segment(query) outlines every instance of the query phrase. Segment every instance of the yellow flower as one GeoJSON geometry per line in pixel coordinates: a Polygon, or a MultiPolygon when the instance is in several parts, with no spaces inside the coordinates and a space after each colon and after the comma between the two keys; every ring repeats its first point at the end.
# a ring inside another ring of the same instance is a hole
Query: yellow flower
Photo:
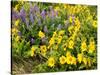
{"type": "Polygon", "coordinates": [[[91,66],[91,59],[89,58],[87,58],[88,66],[91,66]]]}
{"type": "Polygon", "coordinates": [[[87,21],[89,21],[93,19],[92,15],[88,15],[87,17],[87,21]]]}
{"type": "Polygon", "coordinates": [[[14,9],[17,11],[19,8],[19,4],[17,4],[14,9]]]}
{"type": "Polygon", "coordinates": [[[87,50],[87,46],[85,41],[84,40],[81,44],[81,49],[82,51],[86,51],[87,50]]]}
{"type": "Polygon", "coordinates": [[[45,56],[47,49],[45,45],[41,46],[40,47],[41,53],[45,56]]]}
{"type": "Polygon", "coordinates": [[[68,47],[68,48],[73,49],[74,45],[74,41],[73,40],[69,40],[68,47]]]}
{"type": "Polygon", "coordinates": [[[83,57],[83,62],[86,66],[87,64],[87,58],[83,57]]]}
{"type": "Polygon", "coordinates": [[[78,18],[75,18],[74,23],[75,21],[75,25],[80,27],[80,22],[78,18]]]}
{"type": "Polygon", "coordinates": [[[55,8],[55,11],[59,11],[60,9],[57,5],[55,8]]]}
{"type": "Polygon", "coordinates": [[[57,36],[57,32],[55,32],[57,31],[53,32],[53,38],[57,36]]]}
{"type": "Polygon", "coordinates": [[[64,22],[64,26],[65,24],[66,26],[67,20],[62,21],[64,22]]]}
{"type": "Polygon", "coordinates": [[[15,34],[19,31],[15,28],[12,28],[12,33],[15,34]]]}
{"type": "Polygon", "coordinates": [[[61,56],[59,59],[61,64],[65,64],[66,62],[66,57],[65,56],[61,56]]]}
{"type": "Polygon", "coordinates": [[[73,58],[71,55],[66,58],[67,64],[72,64],[73,58]]]}
{"type": "Polygon", "coordinates": [[[64,30],[60,30],[58,34],[60,36],[64,35],[65,31],[64,30]]]}
{"type": "Polygon", "coordinates": [[[64,48],[64,51],[66,51],[66,48],[64,48]]]}
{"type": "Polygon", "coordinates": [[[45,34],[41,31],[39,31],[39,34],[38,34],[40,38],[44,38],[45,36],[45,34]]]}
{"type": "Polygon", "coordinates": [[[56,39],[52,38],[51,38],[49,42],[50,46],[56,42],[54,40],[56,39]]]}
{"type": "Polygon", "coordinates": [[[83,55],[81,53],[77,55],[78,62],[81,63],[83,58],[83,55]]]}
{"type": "Polygon", "coordinates": [[[79,31],[80,27],[80,22],[77,17],[76,19],[75,17],[74,23],[75,21],[75,29],[74,27],[75,31],[79,31]]]}
{"type": "Polygon", "coordinates": [[[53,67],[55,65],[55,61],[53,57],[50,57],[48,60],[48,65],[49,67],[53,67]]]}
{"type": "Polygon", "coordinates": [[[20,36],[16,36],[15,40],[17,41],[15,42],[18,42],[20,38],[20,36]]]}
{"type": "Polygon", "coordinates": [[[76,59],[73,55],[72,60],[72,64],[76,65],[76,59]]]}
{"type": "Polygon", "coordinates": [[[64,3],[64,9],[68,8],[67,7],[66,3],[65,5],[64,3]]]}
{"type": "Polygon", "coordinates": [[[18,20],[16,21],[15,22],[15,26],[18,26],[20,21],[18,20]]]}
{"type": "Polygon", "coordinates": [[[93,53],[95,50],[95,44],[94,40],[92,41],[90,41],[89,48],[89,53],[93,53]]]}
{"type": "Polygon", "coordinates": [[[54,45],[54,49],[57,50],[58,49],[58,45],[54,45]]]}
{"type": "Polygon", "coordinates": [[[63,44],[62,46],[64,50],[65,51],[66,51],[67,45],[67,43],[63,44]]]}
{"type": "Polygon", "coordinates": [[[72,64],[76,65],[76,58],[74,56],[73,57],[69,51],[67,51],[66,56],[66,60],[67,64],[72,64]]]}
{"type": "Polygon", "coordinates": [[[32,45],[31,52],[31,56],[34,56],[35,47],[33,46],[32,45]]]}
{"type": "Polygon", "coordinates": [[[97,28],[97,22],[98,21],[94,20],[92,25],[93,25],[94,28],[97,28]]]}
{"type": "Polygon", "coordinates": [[[72,16],[69,17],[69,22],[72,23],[73,19],[72,20],[72,16]]]}
{"type": "Polygon", "coordinates": [[[19,0],[19,4],[23,4],[22,5],[24,4],[24,0],[19,0]]]}
{"type": "Polygon", "coordinates": [[[69,26],[68,29],[68,30],[71,35],[74,27],[75,26],[69,26]]]}
{"type": "Polygon", "coordinates": [[[62,40],[62,36],[58,36],[57,40],[59,41],[56,43],[60,44],[62,40]]]}
{"type": "Polygon", "coordinates": [[[71,55],[71,54],[68,50],[66,53],[66,57],[72,56],[71,55]]]}

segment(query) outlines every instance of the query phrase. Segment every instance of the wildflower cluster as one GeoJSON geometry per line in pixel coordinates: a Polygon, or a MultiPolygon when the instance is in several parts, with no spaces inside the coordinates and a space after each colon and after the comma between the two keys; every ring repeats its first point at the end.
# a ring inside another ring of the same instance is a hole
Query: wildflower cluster
{"type": "Polygon", "coordinates": [[[12,19],[11,32],[12,32],[11,36],[12,42],[12,57],[16,57],[17,56],[20,58],[28,59],[32,59],[35,61],[31,61],[34,63],[32,67],[32,72],[46,72],[61,71],[74,70],[93,69],[97,68],[97,23],[97,15],[96,6],[80,5],[59,4],[45,3],[39,3],[23,1],[24,2],[18,1],[13,1],[12,4],[12,16],[11,14],[12,19]]]}

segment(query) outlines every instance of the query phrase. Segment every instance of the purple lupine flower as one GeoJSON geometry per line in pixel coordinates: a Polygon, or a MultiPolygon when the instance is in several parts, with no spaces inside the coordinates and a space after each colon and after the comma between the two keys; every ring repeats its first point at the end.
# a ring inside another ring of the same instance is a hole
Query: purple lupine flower
{"type": "Polygon", "coordinates": [[[33,25],[34,21],[33,16],[30,12],[30,20],[32,23],[33,25]]]}
{"type": "Polygon", "coordinates": [[[50,13],[51,12],[47,11],[47,15],[50,19],[50,13]]]}
{"type": "Polygon", "coordinates": [[[58,15],[58,11],[55,11],[55,15],[57,18],[58,15]]]}
{"type": "Polygon", "coordinates": [[[46,34],[48,31],[47,26],[44,26],[44,29],[43,29],[46,34]]]}
{"type": "Polygon", "coordinates": [[[29,25],[29,21],[27,19],[26,22],[25,21],[27,28],[29,25]]]}
{"type": "Polygon", "coordinates": [[[35,39],[33,38],[31,38],[30,41],[31,44],[34,44],[35,43],[35,39]]]}
{"type": "Polygon", "coordinates": [[[73,22],[72,20],[72,25],[74,25],[75,16],[73,14],[72,18],[73,22]]]}
{"type": "Polygon", "coordinates": [[[33,9],[31,1],[30,4],[30,13],[29,11],[30,20],[32,23],[33,24],[34,23],[33,14],[32,15],[33,9]]]}
{"type": "Polygon", "coordinates": [[[41,19],[36,16],[35,15],[35,19],[38,21],[38,25],[41,26],[41,19]]]}
{"type": "Polygon", "coordinates": [[[38,19],[38,25],[41,26],[41,19],[38,19]]]}
{"type": "Polygon", "coordinates": [[[51,18],[54,19],[55,15],[55,11],[54,10],[51,5],[50,10],[51,18]]]}
{"type": "Polygon", "coordinates": [[[43,39],[42,37],[42,42],[43,44],[47,42],[47,38],[45,36],[43,39]]]}
{"type": "Polygon", "coordinates": [[[18,19],[19,17],[18,11],[17,13],[13,8],[12,13],[12,19],[18,19]]]}
{"type": "Polygon", "coordinates": [[[22,34],[19,30],[18,35],[21,36],[22,36],[22,34]]]}
{"type": "Polygon", "coordinates": [[[41,13],[42,18],[45,19],[46,15],[46,11],[44,9],[41,13]]]}
{"type": "Polygon", "coordinates": [[[30,13],[32,13],[33,9],[32,3],[30,1],[30,13]]]}
{"type": "Polygon", "coordinates": [[[26,23],[26,18],[25,20],[26,14],[23,6],[22,9],[20,11],[20,17],[22,21],[22,22],[26,23]]]}
{"type": "Polygon", "coordinates": [[[57,28],[57,30],[61,30],[62,26],[60,23],[57,28]]]}
{"type": "Polygon", "coordinates": [[[75,18],[75,16],[73,14],[72,17],[73,21],[75,18]]]}
{"type": "Polygon", "coordinates": [[[51,17],[53,20],[55,16],[55,12],[52,8],[51,13],[51,17]]]}
{"type": "Polygon", "coordinates": [[[67,19],[65,23],[65,28],[69,27],[68,26],[69,22],[67,19]]]}
{"type": "Polygon", "coordinates": [[[33,8],[35,12],[39,12],[39,9],[37,5],[34,5],[34,8],[33,8]]]}

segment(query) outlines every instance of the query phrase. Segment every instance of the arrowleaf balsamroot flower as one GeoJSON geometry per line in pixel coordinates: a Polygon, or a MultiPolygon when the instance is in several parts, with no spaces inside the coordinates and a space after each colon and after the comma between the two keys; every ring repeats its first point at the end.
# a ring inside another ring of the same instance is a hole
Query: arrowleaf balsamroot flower
{"type": "Polygon", "coordinates": [[[85,57],[83,57],[83,62],[86,66],[87,64],[87,58],[85,57]]]}
{"type": "Polygon", "coordinates": [[[69,40],[68,44],[68,48],[73,49],[74,47],[74,41],[73,40],[69,40]]]}
{"type": "Polygon", "coordinates": [[[71,55],[66,58],[67,64],[72,64],[73,58],[71,55]]]}
{"type": "Polygon", "coordinates": [[[81,48],[82,52],[87,50],[86,40],[85,42],[85,40],[81,42],[81,48]]]}
{"type": "Polygon", "coordinates": [[[73,33],[74,25],[73,27],[72,25],[68,27],[68,30],[71,35],[73,33]]]}
{"type": "Polygon", "coordinates": [[[58,42],[56,43],[60,44],[62,40],[62,36],[58,36],[57,40],[58,42]]]}
{"type": "Polygon", "coordinates": [[[18,29],[16,28],[12,28],[12,34],[15,35],[18,33],[18,29]]]}
{"type": "Polygon", "coordinates": [[[74,56],[73,57],[69,51],[67,51],[66,56],[66,60],[67,64],[72,64],[76,65],[76,58],[74,56]]]}
{"type": "Polygon", "coordinates": [[[58,7],[57,5],[55,8],[55,11],[59,11],[60,9],[59,5],[58,7]]]}
{"type": "Polygon", "coordinates": [[[54,30],[53,35],[52,37],[56,37],[57,36],[57,32],[55,31],[54,30]]]}
{"type": "Polygon", "coordinates": [[[62,46],[64,50],[65,51],[66,51],[67,45],[67,43],[63,44],[62,46]]]}
{"type": "Polygon", "coordinates": [[[34,56],[35,48],[36,47],[32,46],[31,51],[31,56],[34,56]]]}
{"type": "Polygon", "coordinates": [[[17,11],[19,7],[19,4],[17,4],[14,9],[17,11]]]}
{"type": "Polygon", "coordinates": [[[47,62],[48,62],[48,66],[50,67],[54,67],[55,65],[55,61],[54,57],[50,57],[47,62]]]}
{"type": "Polygon", "coordinates": [[[75,18],[74,23],[75,21],[75,25],[79,28],[80,28],[80,22],[78,18],[75,18]]]}
{"type": "Polygon", "coordinates": [[[60,36],[64,35],[65,31],[66,30],[60,30],[58,34],[60,36]]]}
{"type": "Polygon", "coordinates": [[[16,40],[17,43],[20,39],[20,36],[16,36],[15,40],[16,40]]]}
{"type": "Polygon", "coordinates": [[[45,56],[47,49],[45,45],[41,46],[40,45],[41,54],[45,56]]]}
{"type": "Polygon", "coordinates": [[[66,60],[67,64],[71,64],[72,58],[71,54],[68,50],[67,52],[66,55],[66,60]]]}
{"type": "Polygon", "coordinates": [[[97,22],[98,21],[94,20],[92,26],[95,28],[97,28],[97,22]]]}
{"type": "Polygon", "coordinates": [[[83,58],[83,54],[79,53],[77,56],[78,62],[81,63],[83,58]]]}
{"type": "Polygon", "coordinates": [[[71,56],[71,52],[69,51],[66,52],[66,57],[67,57],[71,56]]]}
{"type": "Polygon", "coordinates": [[[15,26],[18,26],[20,21],[19,19],[15,21],[15,26]]]}
{"type": "Polygon", "coordinates": [[[40,38],[44,38],[45,36],[45,34],[41,31],[39,31],[38,35],[40,38]]]}
{"type": "Polygon", "coordinates": [[[90,39],[89,48],[89,53],[93,53],[95,50],[95,44],[94,40],[90,39]]]}
{"type": "Polygon", "coordinates": [[[72,16],[69,17],[69,22],[72,23],[73,21],[72,16]]]}
{"type": "Polygon", "coordinates": [[[92,63],[90,58],[87,58],[87,62],[89,67],[90,67],[92,63]]]}
{"type": "Polygon", "coordinates": [[[59,59],[61,64],[65,64],[66,62],[66,57],[65,56],[61,56],[59,59]]]}
{"type": "Polygon", "coordinates": [[[76,58],[73,56],[72,60],[72,64],[75,65],[77,64],[76,58]]]}
{"type": "Polygon", "coordinates": [[[55,39],[52,37],[49,42],[49,46],[53,45],[55,43],[55,39]]]}

